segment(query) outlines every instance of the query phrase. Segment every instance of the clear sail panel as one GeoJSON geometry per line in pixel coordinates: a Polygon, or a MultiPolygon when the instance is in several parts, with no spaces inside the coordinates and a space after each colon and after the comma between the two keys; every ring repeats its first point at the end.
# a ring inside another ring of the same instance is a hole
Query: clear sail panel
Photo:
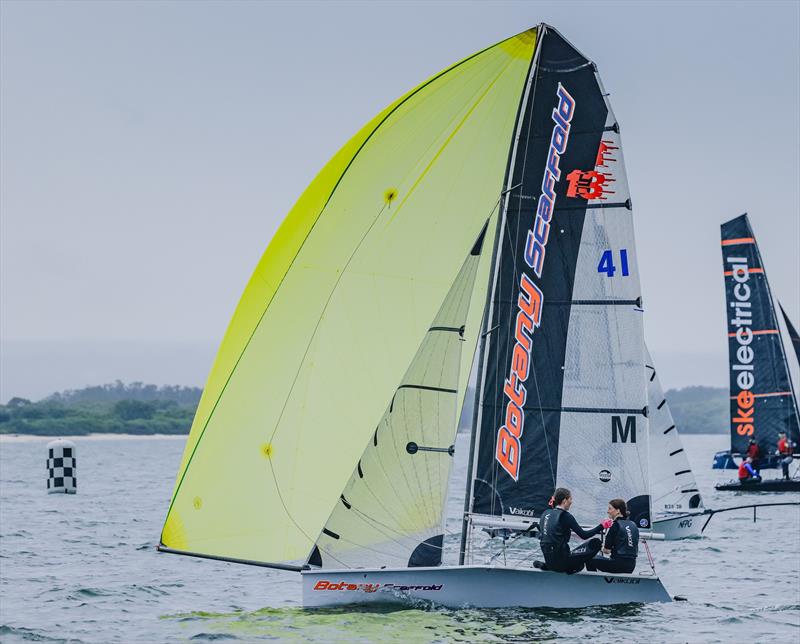
{"type": "Polygon", "coordinates": [[[465,338],[465,326],[480,256],[480,243],[476,245],[457,277],[354,470],[320,536],[309,563],[325,567],[432,566],[441,563],[444,528],[444,507],[454,451],[457,402],[466,386],[459,376],[462,354],[465,350],[471,355],[477,342],[475,334],[465,338]]]}

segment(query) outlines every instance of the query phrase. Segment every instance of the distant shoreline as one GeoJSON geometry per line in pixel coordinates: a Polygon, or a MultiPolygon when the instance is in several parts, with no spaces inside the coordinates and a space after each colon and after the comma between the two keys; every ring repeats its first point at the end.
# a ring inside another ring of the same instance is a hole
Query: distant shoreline
{"type": "Polygon", "coordinates": [[[53,436],[48,436],[32,434],[0,434],[0,443],[7,442],[47,442],[60,439],[73,441],[75,442],[80,441],[93,440],[97,441],[117,439],[144,440],[154,439],[159,440],[175,440],[179,439],[186,440],[189,434],[135,434],[113,433],[98,433],[96,434],[53,436]]]}

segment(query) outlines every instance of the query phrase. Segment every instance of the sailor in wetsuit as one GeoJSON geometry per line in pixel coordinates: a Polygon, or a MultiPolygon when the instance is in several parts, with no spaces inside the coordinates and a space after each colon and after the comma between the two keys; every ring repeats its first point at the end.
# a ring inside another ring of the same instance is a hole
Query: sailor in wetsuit
{"type": "Polygon", "coordinates": [[[601,548],[601,539],[593,538],[570,550],[569,541],[572,531],[584,540],[599,534],[606,527],[610,527],[613,523],[609,518],[591,530],[583,530],[568,510],[572,503],[571,492],[565,488],[557,488],[553,498],[553,508],[542,513],[539,523],[540,545],[546,562],[534,561],[534,566],[542,569],[571,574],[582,570],[586,562],[594,557],[601,548]]]}
{"type": "Polygon", "coordinates": [[[586,563],[587,570],[615,573],[631,573],[635,569],[638,552],[639,530],[635,523],[629,520],[626,502],[620,498],[609,501],[608,510],[608,517],[613,520],[613,524],[606,533],[604,538],[603,553],[610,556],[610,558],[596,557],[586,563]]]}

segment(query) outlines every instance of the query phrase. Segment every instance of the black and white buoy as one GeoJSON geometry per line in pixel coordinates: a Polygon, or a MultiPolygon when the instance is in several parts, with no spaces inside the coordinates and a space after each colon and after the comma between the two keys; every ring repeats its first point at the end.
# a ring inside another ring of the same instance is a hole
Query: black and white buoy
{"type": "Polygon", "coordinates": [[[48,451],[47,466],[48,475],[47,484],[47,490],[49,494],[58,493],[75,494],[77,486],[76,467],[76,451],[74,443],[61,439],[57,439],[48,443],[47,447],[48,451]]]}

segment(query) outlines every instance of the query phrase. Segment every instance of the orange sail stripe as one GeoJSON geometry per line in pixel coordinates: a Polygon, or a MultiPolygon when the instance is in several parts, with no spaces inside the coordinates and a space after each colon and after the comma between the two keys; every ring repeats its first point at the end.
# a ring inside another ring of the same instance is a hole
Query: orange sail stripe
{"type": "Polygon", "coordinates": [[[752,237],[745,238],[738,238],[727,240],[722,240],[720,245],[724,246],[740,244],[754,244],[756,240],[752,237]]]}
{"type": "MultiPolygon", "coordinates": [[[[752,336],[753,335],[775,334],[779,334],[779,330],[775,329],[771,329],[767,330],[761,330],[751,331],[752,336]]],[[[735,337],[736,333],[729,333],[727,337],[735,337]]]]}
{"type": "MultiPolygon", "coordinates": [[[[792,391],[788,391],[784,392],[775,392],[769,393],[753,394],[753,397],[757,398],[777,396],[781,396],[792,395],[792,391]]],[[[729,397],[734,400],[738,397],[736,396],[729,397]]]]}
{"type": "MultiPolygon", "coordinates": [[[[749,268],[747,273],[764,273],[763,268],[749,268]]],[[[732,276],[733,272],[734,271],[725,271],[723,276],[732,276]]]]}

